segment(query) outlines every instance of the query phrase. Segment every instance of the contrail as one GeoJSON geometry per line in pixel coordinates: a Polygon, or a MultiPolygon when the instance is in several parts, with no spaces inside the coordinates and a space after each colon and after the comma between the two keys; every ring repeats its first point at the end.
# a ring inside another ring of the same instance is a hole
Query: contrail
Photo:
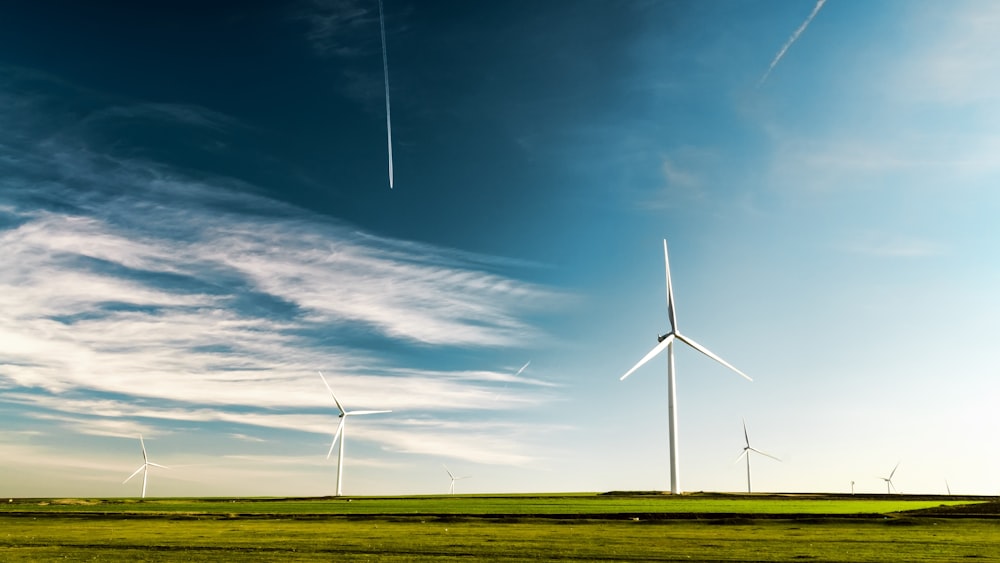
{"type": "Polygon", "coordinates": [[[759,87],[765,82],[769,75],[791,46],[805,30],[826,2],[826,0],[817,0],[815,7],[803,23],[799,26],[780,50],[770,64],[770,66],[761,78],[757,86],[759,87]]]}
{"type": "MultiPolygon", "coordinates": [[[[524,364],[521,368],[517,370],[513,377],[516,378],[521,375],[530,364],[531,362],[530,360],[524,364]]],[[[498,392],[494,394],[494,400],[498,399],[499,394],[498,392]]],[[[506,390],[509,382],[504,385],[501,391],[506,390]]]]}
{"type": "Polygon", "coordinates": [[[388,166],[389,184],[391,190],[393,187],[393,163],[391,133],[391,120],[389,90],[389,83],[387,63],[387,52],[384,25],[383,2],[379,0],[379,7],[380,23],[383,63],[385,91],[386,111],[387,136],[388,156],[388,166]]]}

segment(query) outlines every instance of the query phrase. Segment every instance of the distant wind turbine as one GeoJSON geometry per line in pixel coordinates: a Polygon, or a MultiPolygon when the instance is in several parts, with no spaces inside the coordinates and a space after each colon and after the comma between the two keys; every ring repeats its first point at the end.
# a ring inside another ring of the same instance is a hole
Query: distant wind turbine
{"type": "Polygon", "coordinates": [[[746,446],[742,449],[744,450],[736,460],[738,463],[742,458],[746,457],[747,475],[747,491],[749,495],[751,492],[750,452],[754,452],[770,458],[780,462],[780,459],[757,449],[750,445],[746,426],[744,419],[743,426],[746,446]]]}
{"type": "Polygon", "coordinates": [[[670,325],[670,332],[662,336],[658,336],[658,345],[654,348],[624,375],[619,380],[623,380],[665,349],[668,353],[668,409],[670,448],[671,488],[671,494],[680,494],[678,438],[676,402],[676,394],[673,343],[677,339],[735,372],[751,382],[751,378],[701,345],[678,331],[669,265],[666,240],[663,241],[666,272],[666,285],[668,318],[670,325]]]}
{"type": "Polygon", "coordinates": [[[950,486],[946,478],[945,481],[945,482],[947,493],[950,497],[952,494],[950,488],[950,486]]]}
{"type": "Polygon", "coordinates": [[[339,438],[340,446],[338,456],[337,490],[335,495],[342,496],[342,480],[343,472],[344,442],[345,424],[348,416],[386,413],[393,412],[390,410],[375,410],[353,411],[345,411],[332,389],[321,372],[318,372],[324,384],[331,394],[340,413],[339,415],[340,421],[329,451],[326,458],[329,459],[339,438]]]}
{"type": "Polygon", "coordinates": [[[900,464],[898,461],[896,465],[888,477],[880,477],[878,478],[886,482],[887,488],[887,494],[891,494],[891,490],[896,490],[892,482],[893,477],[900,464]]]}
{"type": "Polygon", "coordinates": [[[138,468],[127,478],[123,482],[123,484],[127,483],[130,479],[134,477],[141,471],[143,475],[141,498],[145,498],[147,486],[148,471],[150,466],[165,469],[169,469],[168,467],[149,461],[149,460],[141,433],[139,436],[141,449],[143,458],[143,464],[138,468]]]}
{"type": "Polygon", "coordinates": [[[449,494],[455,494],[455,484],[457,480],[466,479],[471,476],[464,476],[456,477],[447,467],[443,465],[443,466],[451,480],[449,490],[449,494]]]}

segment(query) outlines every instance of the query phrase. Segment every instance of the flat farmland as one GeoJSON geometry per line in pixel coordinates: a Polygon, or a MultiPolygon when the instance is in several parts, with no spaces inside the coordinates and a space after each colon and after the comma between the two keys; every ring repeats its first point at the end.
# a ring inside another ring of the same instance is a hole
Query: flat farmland
{"type": "Polygon", "coordinates": [[[966,497],[771,495],[732,495],[583,494],[575,495],[441,496],[286,499],[15,499],[0,506],[0,561],[75,560],[102,561],[363,560],[371,561],[540,560],[667,561],[1000,561],[1000,504],[994,499],[966,497]]]}

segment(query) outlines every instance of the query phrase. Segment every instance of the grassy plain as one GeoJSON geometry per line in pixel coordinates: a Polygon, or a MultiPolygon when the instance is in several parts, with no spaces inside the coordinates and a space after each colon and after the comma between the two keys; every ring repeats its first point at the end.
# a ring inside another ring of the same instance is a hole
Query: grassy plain
{"type": "Polygon", "coordinates": [[[108,561],[356,560],[383,561],[529,560],[648,561],[952,561],[961,560],[1000,561],[1000,521],[979,513],[957,518],[940,505],[953,505],[960,513],[970,501],[938,498],[696,495],[529,495],[326,499],[62,499],[26,499],[0,504],[0,561],[75,560],[108,561]],[[907,512],[929,508],[939,513],[907,512]]]}
{"type": "Polygon", "coordinates": [[[660,494],[601,494],[586,493],[550,495],[481,495],[378,497],[271,498],[147,499],[19,499],[11,503],[0,503],[0,514],[25,512],[38,513],[164,514],[325,515],[562,515],[701,514],[821,514],[826,515],[881,514],[971,502],[951,497],[928,496],[924,497],[873,495],[745,495],[699,494],[672,496],[660,494]]]}

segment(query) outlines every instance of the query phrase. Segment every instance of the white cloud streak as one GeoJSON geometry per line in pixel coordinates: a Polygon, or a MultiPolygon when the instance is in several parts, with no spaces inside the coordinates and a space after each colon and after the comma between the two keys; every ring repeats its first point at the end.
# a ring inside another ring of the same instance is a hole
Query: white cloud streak
{"type": "Polygon", "coordinates": [[[893,98],[950,109],[959,108],[975,108],[979,117],[976,122],[995,129],[998,119],[997,101],[1000,97],[1000,61],[993,55],[1000,46],[1000,39],[996,32],[1000,22],[1000,5],[987,2],[955,2],[932,4],[915,10],[902,25],[913,29],[921,39],[905,57],[896,56],[880,71],[878,84],[893,98]]]}
{"type": "Polygon", "coordinates": [[[765,82],[773,70],[784,56],[790,47],[794,44],[816,16],[827,0],[818,0],[812,11],[802,24],[796,29],[787,41],[778,52],[770,64],[766,72],[763,74],[758,83],[758,88],[765,82]]]}
{"type": "MultiPolygon", "coordinates": [[[[72,125],[42,132],[39,140],[24,125],[32,106],[0,90],[0,123],[20,132],[14,144],[0,144],[0,299],[0,382],[7,404],[16,404],[35,420],[58,424],[73,432],[99,436],[152,434],[153,420],[228,423],[307,432],[328,432],[330,415],[294,415],[291,410],[333,408],[314,370],[327,372],[342,398],[355,408],[375,406],[429,416],[530,406],[551,399],[550,395],[522,393],[528,387],[546,389],[551,384],[491,370],[432,370],[399,366],[381,351],[411,347],[483,348],[524,346],[546,337],[523,318],[565,303],[563,295],[494,272],[510,262],[417,243],[375,237],[252,193],[257,190],[228,178],[192,177],[156,163],[94,152],[78,137],[107,117],[171,119],[187,126],[221,128],[233,123],[224,116],[164,105],[94,112],[87,128],[72,125]],[[507,382],[503,401],[495,401],[497,389],[507,382]]],[[[372,435],[385,446],[416,451],[446,452],[430,446],[460,439],[427,439],[386,431],[372,435]]],[[[521,457],[476,449],[490,459],[520,463],[521,457]]],[[[474,434],[468,444],[490,443],[474,434]]]]}
{"type": "Polygon", "coordinates": [[[309,28],[306,37],[316,52],[324,56],[355,57],[367,50],[349,38],[357,29],[373,25],[375,18],[367,3],[359,0],[313,0],[309,8],[297,13],[295,18],[306,22],[309,28]]]}
{"type": "MultiPolygon", "coordinates": [[[[178,400],[256,404],[291,404],[304,389],[293,382],[318,367],[356,376],[374,372],[394,376],[379,383],[379,388],[408,387],[407,380],[422,380],[441,397],[462,398],[464,404],[475,404],[473,381],[504,381],[500,373],[398,371],[366,352],[337,345],[317,350],[312,332],[362,326],[388,339],[447,346],[513,346],[539,334],[514,316],[517,306],[542,300],[545,290],[494,275],[447,266],[395,260],[379,249],[282,226],[233,220],[221,226],[200,227],[188,220],[187,231],[202,230],[206,239],[187,242],[147,239],[140,233],[120,232],[98,219],[45,212],[17,216],[25,223],[0,233],[0,261],[16,266],[0,271],[0,305],[7,313],[0,323],[2,373],[21,386],[57,389],[80,387],[178,400]],[[235,383],[287,382],[297,393],[244,386],[228,389],[235,383]],[[253,301],[268,301],[263,311],[253,301]]],[[[421,392],[427,406],[444,406],[421,392]]]]}
{"type": "MultiPolygon", "coordinates": [[[[11,403],[26,403],[54,410],[58,409],[58,413],[37,412],[30,415],[34,419],[55,424],[67,430],[86,435],[130,439],[141,433],[146,437],[170,433],[138,420],[157,420],[178,423],[223,423],[328,436],[336,429],[337,419],[333,407],[329,413],[305,412],[317,410],[304,408],[297,412],[271,410],[254,412],[226,410],[209,407],[199,408],[140,405],[124,401],[101,399],[74,399],[58,396],[43,396],[15,393],[5,397],[11,403]]],[[[479,463],[513,465],[524,465],[532,459],[523,443],[533,434],[554,430],[550,425],[543,425],[530,428],[518,423],[483,420],[448,420],[432,417],[416,417],[395,413],[386,417],[354,419],[351,423],[351,440],[378,444],[384,450],[399,453],[458,459],[479,463]],[[361,433],[353,430],[359,427],[364,429],[361,433]]],[[[229,434],[233,440],[247,441],[247,434],[229,434]]]]}
{"type": "Polygon", "coordinates": [[[845,251],[856,254],[866,255],[889,258],[917,258],[944,254],[947,250],[943,244],[933,241],[920,238],[888,233],[869,232],[855,237],[843,247],[845,251]]]}

